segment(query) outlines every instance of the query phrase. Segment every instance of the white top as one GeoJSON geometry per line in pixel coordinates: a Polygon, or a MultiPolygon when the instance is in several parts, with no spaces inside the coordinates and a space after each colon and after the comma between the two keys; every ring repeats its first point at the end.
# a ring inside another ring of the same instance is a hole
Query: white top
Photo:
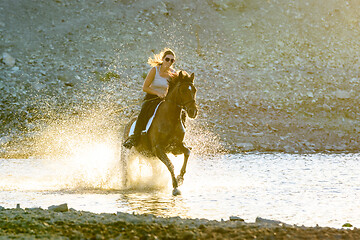
{"type": "Polygon", "coordinates": [[[152,88],[164,94],[166,93],[169,85],[167,78],[165,78],[161,77],[159,73],[160,71],[160,66],[156,66],[158,67],[155,67],[156,71],[156,73],[153,81],[150,86],[152,88]]]}

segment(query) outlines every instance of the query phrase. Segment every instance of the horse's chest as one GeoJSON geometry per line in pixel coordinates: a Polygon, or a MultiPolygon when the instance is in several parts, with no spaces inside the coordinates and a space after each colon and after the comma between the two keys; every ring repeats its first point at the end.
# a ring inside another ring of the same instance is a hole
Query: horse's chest
{"type": "Polygon", "coordinates": [[[184,132],[180,131],[176,132],[178,133],[172,135],[167,138],[166,142],[167,148],[172,149],[176,148],[180,145],[181,145],[184,139],[184,132]]]}
{"type": "Polygon", "coordinates": [[[183,129],[184,128],[177,127],[179,128],[175,128],[171,133],[167,135],[165,139],[168,144],[171,145],[175,143],[182,142],[184,138],[185,132],[183,129]]]}
{"type": "Polygon", "coordinates": [[[166,147],[167,151],[171,151],[178,147],[178,144],[176,142],[173,142],[169,143],[166,147]]]}

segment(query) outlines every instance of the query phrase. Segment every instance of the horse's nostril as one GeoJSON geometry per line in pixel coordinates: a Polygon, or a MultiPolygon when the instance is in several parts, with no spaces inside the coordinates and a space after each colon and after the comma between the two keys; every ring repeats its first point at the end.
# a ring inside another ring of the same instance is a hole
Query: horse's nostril
{"type": "Polygon", "coordinates": [[[188,111],[189,117],[194,118],[197,116],[197,109],[191,109],[188,111]]]}

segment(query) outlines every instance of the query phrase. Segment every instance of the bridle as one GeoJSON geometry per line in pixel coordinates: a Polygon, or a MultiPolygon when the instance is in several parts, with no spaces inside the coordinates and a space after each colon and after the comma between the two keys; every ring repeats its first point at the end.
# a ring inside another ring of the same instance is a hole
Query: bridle
{"type": "MultiPolygon", "coordinates": [[[[167,99],[166,101],[173,103],[179,108],[184,110],[187,111],[187,105],[190,104],[197,102],[194,100],[196,99],[192,99],[187,101],[183,103],[182,100],[182,98],[180,92],[180,87],[178,87],[177,91],[179,92],[177,93],[180,98],[180,105],[176,100],[175,102],[171,100],[167,99]]],[[[191,85],[193,84],[189,84],[189,86],[191,85]]]]}

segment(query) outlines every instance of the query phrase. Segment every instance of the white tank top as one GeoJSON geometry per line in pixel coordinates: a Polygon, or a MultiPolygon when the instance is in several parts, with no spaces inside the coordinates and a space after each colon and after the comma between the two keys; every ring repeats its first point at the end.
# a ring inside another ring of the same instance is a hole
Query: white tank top
{"type": "Polygon", "coordinates": [[[156,71],[156,73],[153,81],[150,86],[152,88],[162,93],[166,93],[168,86],[169,86],[168,81],[166,78],[161,77],[159,73],[160,71],[160,66],[156,66],[158,67],[155,67],[156,71]]]}

